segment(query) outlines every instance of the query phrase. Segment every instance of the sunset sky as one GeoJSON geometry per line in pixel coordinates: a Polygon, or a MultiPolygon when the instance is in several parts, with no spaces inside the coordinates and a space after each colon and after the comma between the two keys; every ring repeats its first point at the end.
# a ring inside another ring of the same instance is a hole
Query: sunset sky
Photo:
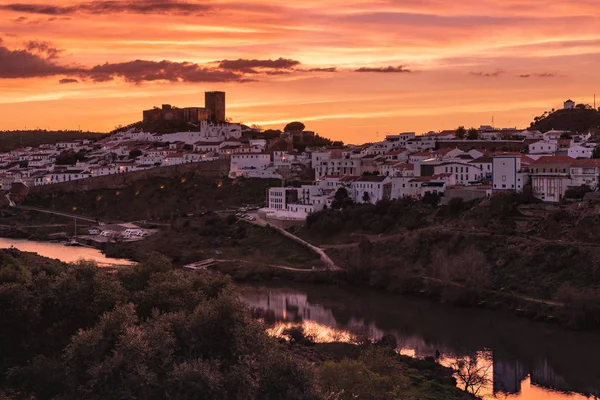
{"type": "Polygon", "coordinates": [[[385,134],[406,131],[421,132],[492,123],[500,127],[527,127],[533,116],[560,106],[565,99],[592,104],[595,91],[600,95],[600,0],[465,0],[458,2],[443,0],[141,0],[132,1],[0,0],[0,130],[26,128],[109,130],[141,119],[141,111],[166,102],[177,106],[204,106],[204,90],[227,91],[227,115],[238,122],[280,128],[292,120],[304,121],[308,128],[331,138],[356,143],[382,139],[385,134]]]}

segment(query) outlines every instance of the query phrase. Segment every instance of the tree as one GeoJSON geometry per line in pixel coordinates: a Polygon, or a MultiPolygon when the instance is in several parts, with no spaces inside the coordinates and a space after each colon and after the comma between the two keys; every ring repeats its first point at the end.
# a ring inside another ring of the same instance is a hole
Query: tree
{"type": "Polygon", "coordinates": [[[464,126],[460,126],[456,129],[455,134],[458,139],[464,139],[466,136],[467,132],[464,126]]]}
{"type": "Polygon", "coordinates": [[[490,382],[489,373],[492,363],[487,360],[478,361],[477,356],[458,357],[451,367],[454,371],[459,385],[463,385],[463,390],[477,396],[480,391],[490,382]]]}
{"type": "Polygon", "coordinates": [[[592,158],[595,159],[600,159],[600,146],[596,146],[598,147],[595,147],[592,154],[592,158]]]}
{"type": "Polygon", "coordinates": [[[353,204],[352,200],[349,196],[347,189],[343,187],[340,187],[336,192],[334,197],[334,201],[332,203],[332,208],[337,210],[345,208],[353,204]]]}
{"type": "Polygon", "coordinates": [[[305,127],[305,126],[303,123],[299,122],[295,121],[297,122],[292,122],[286,125],[284,129],[285,132],[302,131],[304,131],[305,127]]]}
{"type": "Polygon", "coordinates": [[[259,131],[262,131],[262,126],[258,124],[252,124],[250,127],[251,129],[259,131]]]}
{"type": "Polygon", "coordinates": [[[142,155],[143,154],[141,150],[137,149],[136,149],[129,152],[129,158],[132,159],[136,159],[142,155]]]}
{"type": "Polygon", "coordinates": [[[468,130],[467,137],[468,140],[475,140],[479,139],[479,132],[475,127],[474,129],[473,127],[468,130]]]}
{"type": "Polygon", "coordinates": [[[363,194],[362,198],[363,202],[367,203],[368,202],[370,201],[370,197],[369,193],[365,191],[363,194]]]}

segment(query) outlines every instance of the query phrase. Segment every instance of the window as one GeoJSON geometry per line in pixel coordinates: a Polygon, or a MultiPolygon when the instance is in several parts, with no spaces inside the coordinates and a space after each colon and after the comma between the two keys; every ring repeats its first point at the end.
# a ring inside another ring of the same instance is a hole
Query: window
{"type": "Polygon", "coordinates": [[[504,174],[502,177],[502,181],[505,182],[507,181],[507,178],[504,174]]]}

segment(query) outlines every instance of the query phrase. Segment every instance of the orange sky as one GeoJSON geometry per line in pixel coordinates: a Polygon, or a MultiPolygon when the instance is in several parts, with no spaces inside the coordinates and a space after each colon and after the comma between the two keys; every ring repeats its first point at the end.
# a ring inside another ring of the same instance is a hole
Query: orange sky
{"type": "Polygon", "coordinates": [[[458,2],[443,0],[138,0],[134,1],[0,0],[0,129],[28,128],[106,130],[141,119],[141,110],[165,103],[181,106],[203,106],[205,90],[226,90],[229,117],[244,123],[280,128],[288,121],[299,120],[325,136],[355,143],[375,140],[389,133],[451,129],[460,125],[475,126],[494,123],[501,127],[526,127],[535,115],[560,106],[567,98],[592,104],[594,91],[600,91],[600,0],[465,0],[458,2]],[[336,67],[335,72],[318,70],[336,67]]]}

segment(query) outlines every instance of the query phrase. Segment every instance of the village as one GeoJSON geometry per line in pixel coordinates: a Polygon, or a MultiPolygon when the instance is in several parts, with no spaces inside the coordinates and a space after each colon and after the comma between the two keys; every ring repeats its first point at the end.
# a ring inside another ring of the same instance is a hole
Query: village
{"type": "MultiPolygon", "coordinates": [[[[569,189],[586,192],[597,190],[600,173],[600,159],[594,158],[596,146],[592,133],[551,130],[544,133],[534,130],[498,129],[491,126],[418,134],[411,132],[389,135],[383,141],[358,145],[310,146],[316,134],[302,129],[284,131],[272,138],[260,138],[260,129],[225,121],[225,92],[206,92],[207,107],[174,108],[168,105],[143,112],[144,121],[181,120],[198,128],[192,131],[169,133],[150,133],[134,126],[98,140],[77,140],[16,149],[0,155],[0,187],[6,191],[15,183],[23,183],[29,187],[47,185],[163,167],[220,160],[229,161],[229,179],[246,178],[281,179],[281,186],[269,188],[260,215],[269,220],[304,221],[309,214],[334,206],[345,198],[355,203],[370,203],[407,197],[438,196],[444,204],[457,197],[467,200],[490,197],[494,192],[529,190],[534,197],[544,202],[555,203],[563,201],[569,189]],[[308,143],[300,152],[295,145],[299,143],[308,143]],[[306,179],[307,170],[311,179],[306,179]]],[[[574,108],[574,103],[570,100],[564,103],[564,109],[574,108]]]]}

